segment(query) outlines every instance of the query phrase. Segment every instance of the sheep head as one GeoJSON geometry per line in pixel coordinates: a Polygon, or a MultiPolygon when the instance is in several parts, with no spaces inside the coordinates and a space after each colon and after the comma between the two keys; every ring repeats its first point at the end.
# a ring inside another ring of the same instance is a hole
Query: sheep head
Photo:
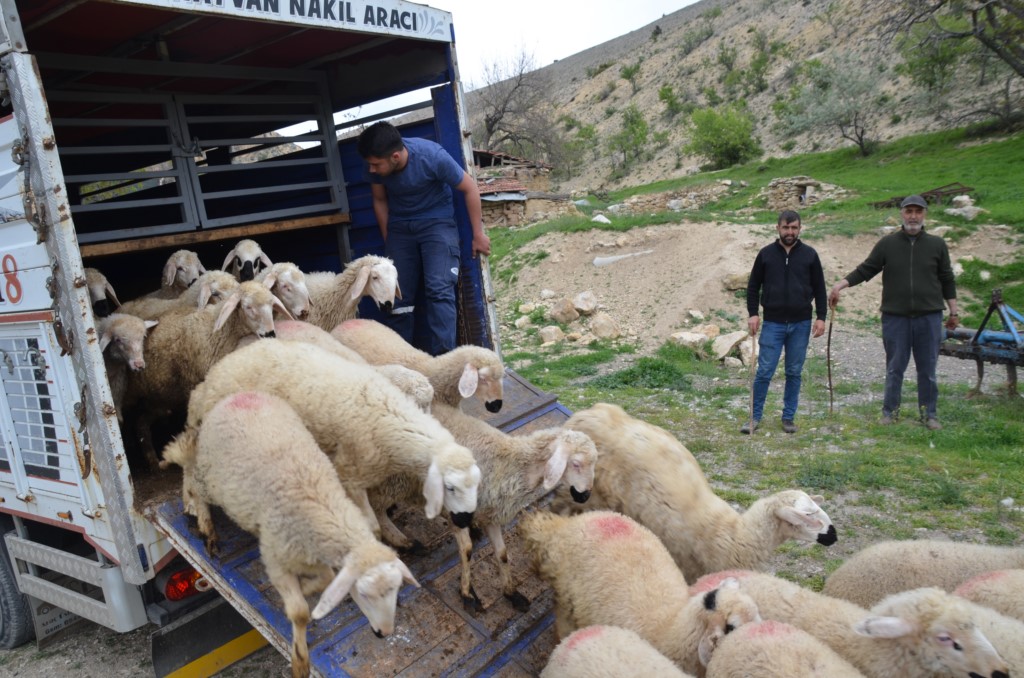
{"type": "Polygon", "coordinates": [[[310,309],[310,297],[303,272],[294,264],[287,262],[280,262],[274,264],[257,277],[284,305],[294,318],[303,319],[308,317],[310,309]]]}
{"type": "Polygon", "coordinates": [[[837,541],[837,534],[830,518],[817,503],[825,501],[821,495],[810,496],[800,490],[791,490],[776,493],[769,500],[777,503],[773,513],[778,520],[784,538],[830,546],[837,541]]]}
{"type": "Polygon", "coordinates": [[[264,338],[275,337],[273,314],[274,308],[278,308],[287,318],[292,319],[290,314],[281,301],[260,283],[248,281],[242,283],[222,304],[213,329],[218,332],[227,322],[234,312],[238,311],[241,320],[248,333],[264,338]]]}
{"type": "Polygon", "coordinates": [[[452,522],[459,528],[469,527],[476,509],[478,489],[481,477],[481,473],[468,449],[454,443],[447,444],[444,455],[436,455],[428,470],[423,489],[425,501],[425,514],[428,519],[434,519],[441,511],[442,507],[448,510],[452,522]]]}
{"type": "Polygon", "coordinates": [[[101,325],[99,340],[99,350],[104,353],[109,348],[109,357],[114,360],[125,363],[132,371],[137,371],[145,368],[144,351],[144,341],[148,330],[158,324],[157,320],[144,320],[135,316],[124,314],[112,314],[105,319],[101,325]]]}
{"type": "Polygon", "coordinates": [[[238,242],[227,255],[222,266],[222,270],[231,269],[232,274],[241,282],[252,280],[264,268],[272,266],[271,261],[256,242],[250,239],[243,239],[238,242]]]}
{"type": "Polygon", "coordinates": [[[581,432],[563,429],[552,443],[555,448],[545,467],[543,485],[545,490],[551,490],[564,478],[565,483],[569,488],[574,501],[578,503],[585,503],[590,497],[598,455],[596,447],[588,435],[581,432]]]}
{"type": "Polygon", "coordinates": [[[692,597],[689,605],[701,606],[697,616],[701,632],[701,636],[698,647],[698,658],[702,666],[707,666],[715,649],[722,638],[736,628],[747,623],[761,622],[761,618],[756,604],[752,598],[741,590],[739,580],[728,576],[714,589],[692,597]]]}
{"type": "Polygon", "coordinates": [[[178,250],[171,255],[165,264],[162,277],[162,285],[166,288],[171,288],[183,291],[187,289],[198,280],[199,276],[206,272],[196,253],[188,250],[178,250]]]}
{"type": "Polygon", "coordinates": [[[364,296],[370,297],[377,305],[380,311],[384,313],[390,313],[394,304],[394,300],[403,298],[399,287],[397,270],[390,259],[371,255],[367,255],[352,263],[359,267],[355,280],[350,289],[350,300],[354,302],[364,296]]]}

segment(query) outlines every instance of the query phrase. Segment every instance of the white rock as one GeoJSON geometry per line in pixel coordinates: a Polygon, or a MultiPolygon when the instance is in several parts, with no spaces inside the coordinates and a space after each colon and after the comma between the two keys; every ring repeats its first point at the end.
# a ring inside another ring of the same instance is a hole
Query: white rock
{"type": "Polygon", "coordinates": [[[552,290],[548,289],[543,289],[540,293],[541,299],[547,300],[552,299],[557,296],[557,293],[552,290]]]}
{"type": "Polygon", "coordinates": [[[669,340],[675,343],[692,349],[696,349],[701,347],[708,341],[708,337],[703,334],[695,332],[684,331],[671,334],[669,340]]]}
{"type": "Polygon", "coordinates": [[[531,320],[528,316],[521,316],[515,320],[514,324],[516,328],[521,329],[525,328],[533,324],[531,320]]]}
{"type": "Polygon", "coordinates": [[[599,214],[594,216],[591,220],[593,222],[608,224],[612,223],[608,218],[603,215],[599,214]]]}
{"type": "Polygon", "coordinates": [[[1006,508],[1012,508],[1014,505],[1014,500],[1012,497],[1008,497],[1001,500],[1000,504],[1006,508]]]}
{"type": "Polygon", "coordinates": [[[598,304],[597,298],[591,289],[578,294],[573,300],[573,304],[576,310],[582,315],[591,315],[597,310],[598,304]]]}
{"type": "Polygon", "coordinates": [[[738,348],[740,355],[740,359],[743,365],[749,366],[754,358],[754,338],[749,337],[741,342],[740,343],[738,348]]]}
{"type": "Polygon", "coordinates": [[[964,267],[958,260],[952,267],[955,277],[960,277],[964,271],[964,267]]]}
{"type": "Polygon", "coordinates": [[[727,367],[733,368],[737,368],[742,367],[744,363],[740,359],[730,356],[726,356],[723,361],[723,364],[727,367]]]}
{"type": "Polygon", "coordinates": [[[544,344],[549,344],[565,340],[565,336],[562,330],[556,326],[545,326],[539,330],[539,336],[544,344]]]}
{"type": "Polygon", "coordinates": [[[597,267],[600,267],[615,263],[622,260],[633,257],[651,254],[655,250],[645,250],[640,252],[602,257],[595,257],[592,264],[597,267]]]}
{"type": "Polygon", "coordinates": [[[713,339],[721,334],[721,329],[718,325],[711,323],[694,326],[691,331],[703,334],[708,339],[713,339]]]}
{"type": "Polygon", "coordinates": [[[529,314],[533,312],[537,308],[537,304],[527,303],[523,303],[518,308],[518,312],[522,314],[529,314]]]}
{"type": "Polygon", "coordinates": [[[598,312],[592,318],[590,324],[590,329],[593,334],[599,338],[606,339],[614,339],[619,337],[622,333],[618,323],[605,312],[598,312]]]}
{"type": "Polygon", "coordinates": [[[979,276],[982,281],[987,281],[991,279],[991,275],[990,271],[985,270],[981,270],[983,271],[980,271],[979,276]]]}
{"type": "Polygon", "coordinates": [[[951,201],[952,205],[956,208],[960,208],[969,207],[974,205],[973,199],[968,195],[959,195],[953,197],[951,201]]]}
{"type": "Polygon", "coordinates": [[[955,208],[949,208],[944,210],[945,214],[962,217],[970,221],[977,217],[979,214],[988,212],[988,210],[974,206],[965,206],[967,207],[955,208]]]}
{"type": "Polygon", "coordinates": [[[574,205],[579,206],[589,206],[590,204],[589,200],[588,200],[584,198],[583,199],[579,199],[574,201],[574,205]]]}
{"type": "Polygon", "coordinates": [[[703,321],[705,318],[705,316],[700,310],[692,309],[688,311],[688,316],[693,320],[699,322],[703,321]]]}
{"type": "Polygon", "coordinates": [[[715,339],[712,345],[712,350],[716,360],[720,360],[733,351],[733,350],[742,340],[748,336],[748,333],[744,331],[737,331],[725,335],[721,335],[715,339]]]}
{"type": "Polygon", "coordinates": [[[567,324],[579,318],[579,314],[574,307],[571,301],[567,299],[561,299],[555,303],[553,307],[548,310],[547,317],[561,324],[567,324]]]}
{"type": "MultiPolygon", "coordinates": [[[[607,207],[606,209],[610,212],[614,214],[618,214],[619,212],[623,210],[624,206],[621,204],[614,204],[607,207]]],[[[598,219],[594,219],[595,221],[598,219]]]]}

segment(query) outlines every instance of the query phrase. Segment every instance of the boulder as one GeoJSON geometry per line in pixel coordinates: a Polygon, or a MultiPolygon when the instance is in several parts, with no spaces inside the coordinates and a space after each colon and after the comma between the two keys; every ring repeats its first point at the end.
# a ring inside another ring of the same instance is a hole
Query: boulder
{"type": "Polygon", "coordinates": [[[550,319],[562,324],[567,324],[579,318],[580,315],[574,307],[572,302],[567,299],[561,299],[555,303],[553,307],[548,310],[547,317],[550,319]]]}
{"type": "Polygon", "coordinates": [[[737,290],[744,290],[747,288],[749,277],[749,272],[745,273],[736,273],[727,275],[723,280],[723,284],[726,290],[734,291],[737,290]]]}
{"type": "Polygon", "coordinates": [[[620,337],[622,333],[620,326],[611,316],[604,312],[598,312],[592,318],[590,324],[590,329],[593,334],[599,338],[604,339],[614,339],[620,337]]]}
{"type": "Polygon", "coordinates": [[[549,344],[565,340],[565,336],[561,329],[556,326],[545,326],[539,330],[539,335],[543,344],[549,344]]]}
{"type": "Polygon", "coordinates": [[[732,352],[741,341],[748,336],[748,332],[744,331],[735,331],[715,338],[712,345],[712,351],[716,360],[720,360],[732,352]]]}
{"type": "Polygon", "coordinates": [[[599,214],[594,216],[591,220],[593,222],[608,224],[612,223],[608,218],[603,215],[599,214]]]}
{"type": "Polygon", "coordinates": [[[688,331],[682,331],[670,335],[669,340],[679,345],[692,349],[699,349],[708,341],[708,337],[700,333],[688,331]]]}
{"type": "Polygon", "coordinates": [[[597,310],[598,302],[596,295],[592,291],[588,290],[578,294],[573,300],[573,304],[576,311],[581,315],[591,315],[597,310]]]}

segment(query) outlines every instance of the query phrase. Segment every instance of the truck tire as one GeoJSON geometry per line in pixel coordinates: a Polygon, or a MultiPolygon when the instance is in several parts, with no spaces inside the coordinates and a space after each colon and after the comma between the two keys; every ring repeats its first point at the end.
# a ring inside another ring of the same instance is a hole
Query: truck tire
{"type": "Polygon", "coordinates": [[[5,541],[0,533],[0,649],[11,649],[21,646],[33,638],[34,631],[29,604],[25,595],[18,588],[12,561],[10,560],[5,541]]]}

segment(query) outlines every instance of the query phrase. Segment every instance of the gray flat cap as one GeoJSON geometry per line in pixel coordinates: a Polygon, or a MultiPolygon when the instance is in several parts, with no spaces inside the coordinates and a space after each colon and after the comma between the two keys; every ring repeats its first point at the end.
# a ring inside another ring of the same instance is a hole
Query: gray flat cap
{"type": "Polygon", "coordinates": [[[910,195],[903,199],[900,206],[901,209],[911,206],[917,206],[927,210],[928,205],[924,198],[919,195],[910,195]]]}

